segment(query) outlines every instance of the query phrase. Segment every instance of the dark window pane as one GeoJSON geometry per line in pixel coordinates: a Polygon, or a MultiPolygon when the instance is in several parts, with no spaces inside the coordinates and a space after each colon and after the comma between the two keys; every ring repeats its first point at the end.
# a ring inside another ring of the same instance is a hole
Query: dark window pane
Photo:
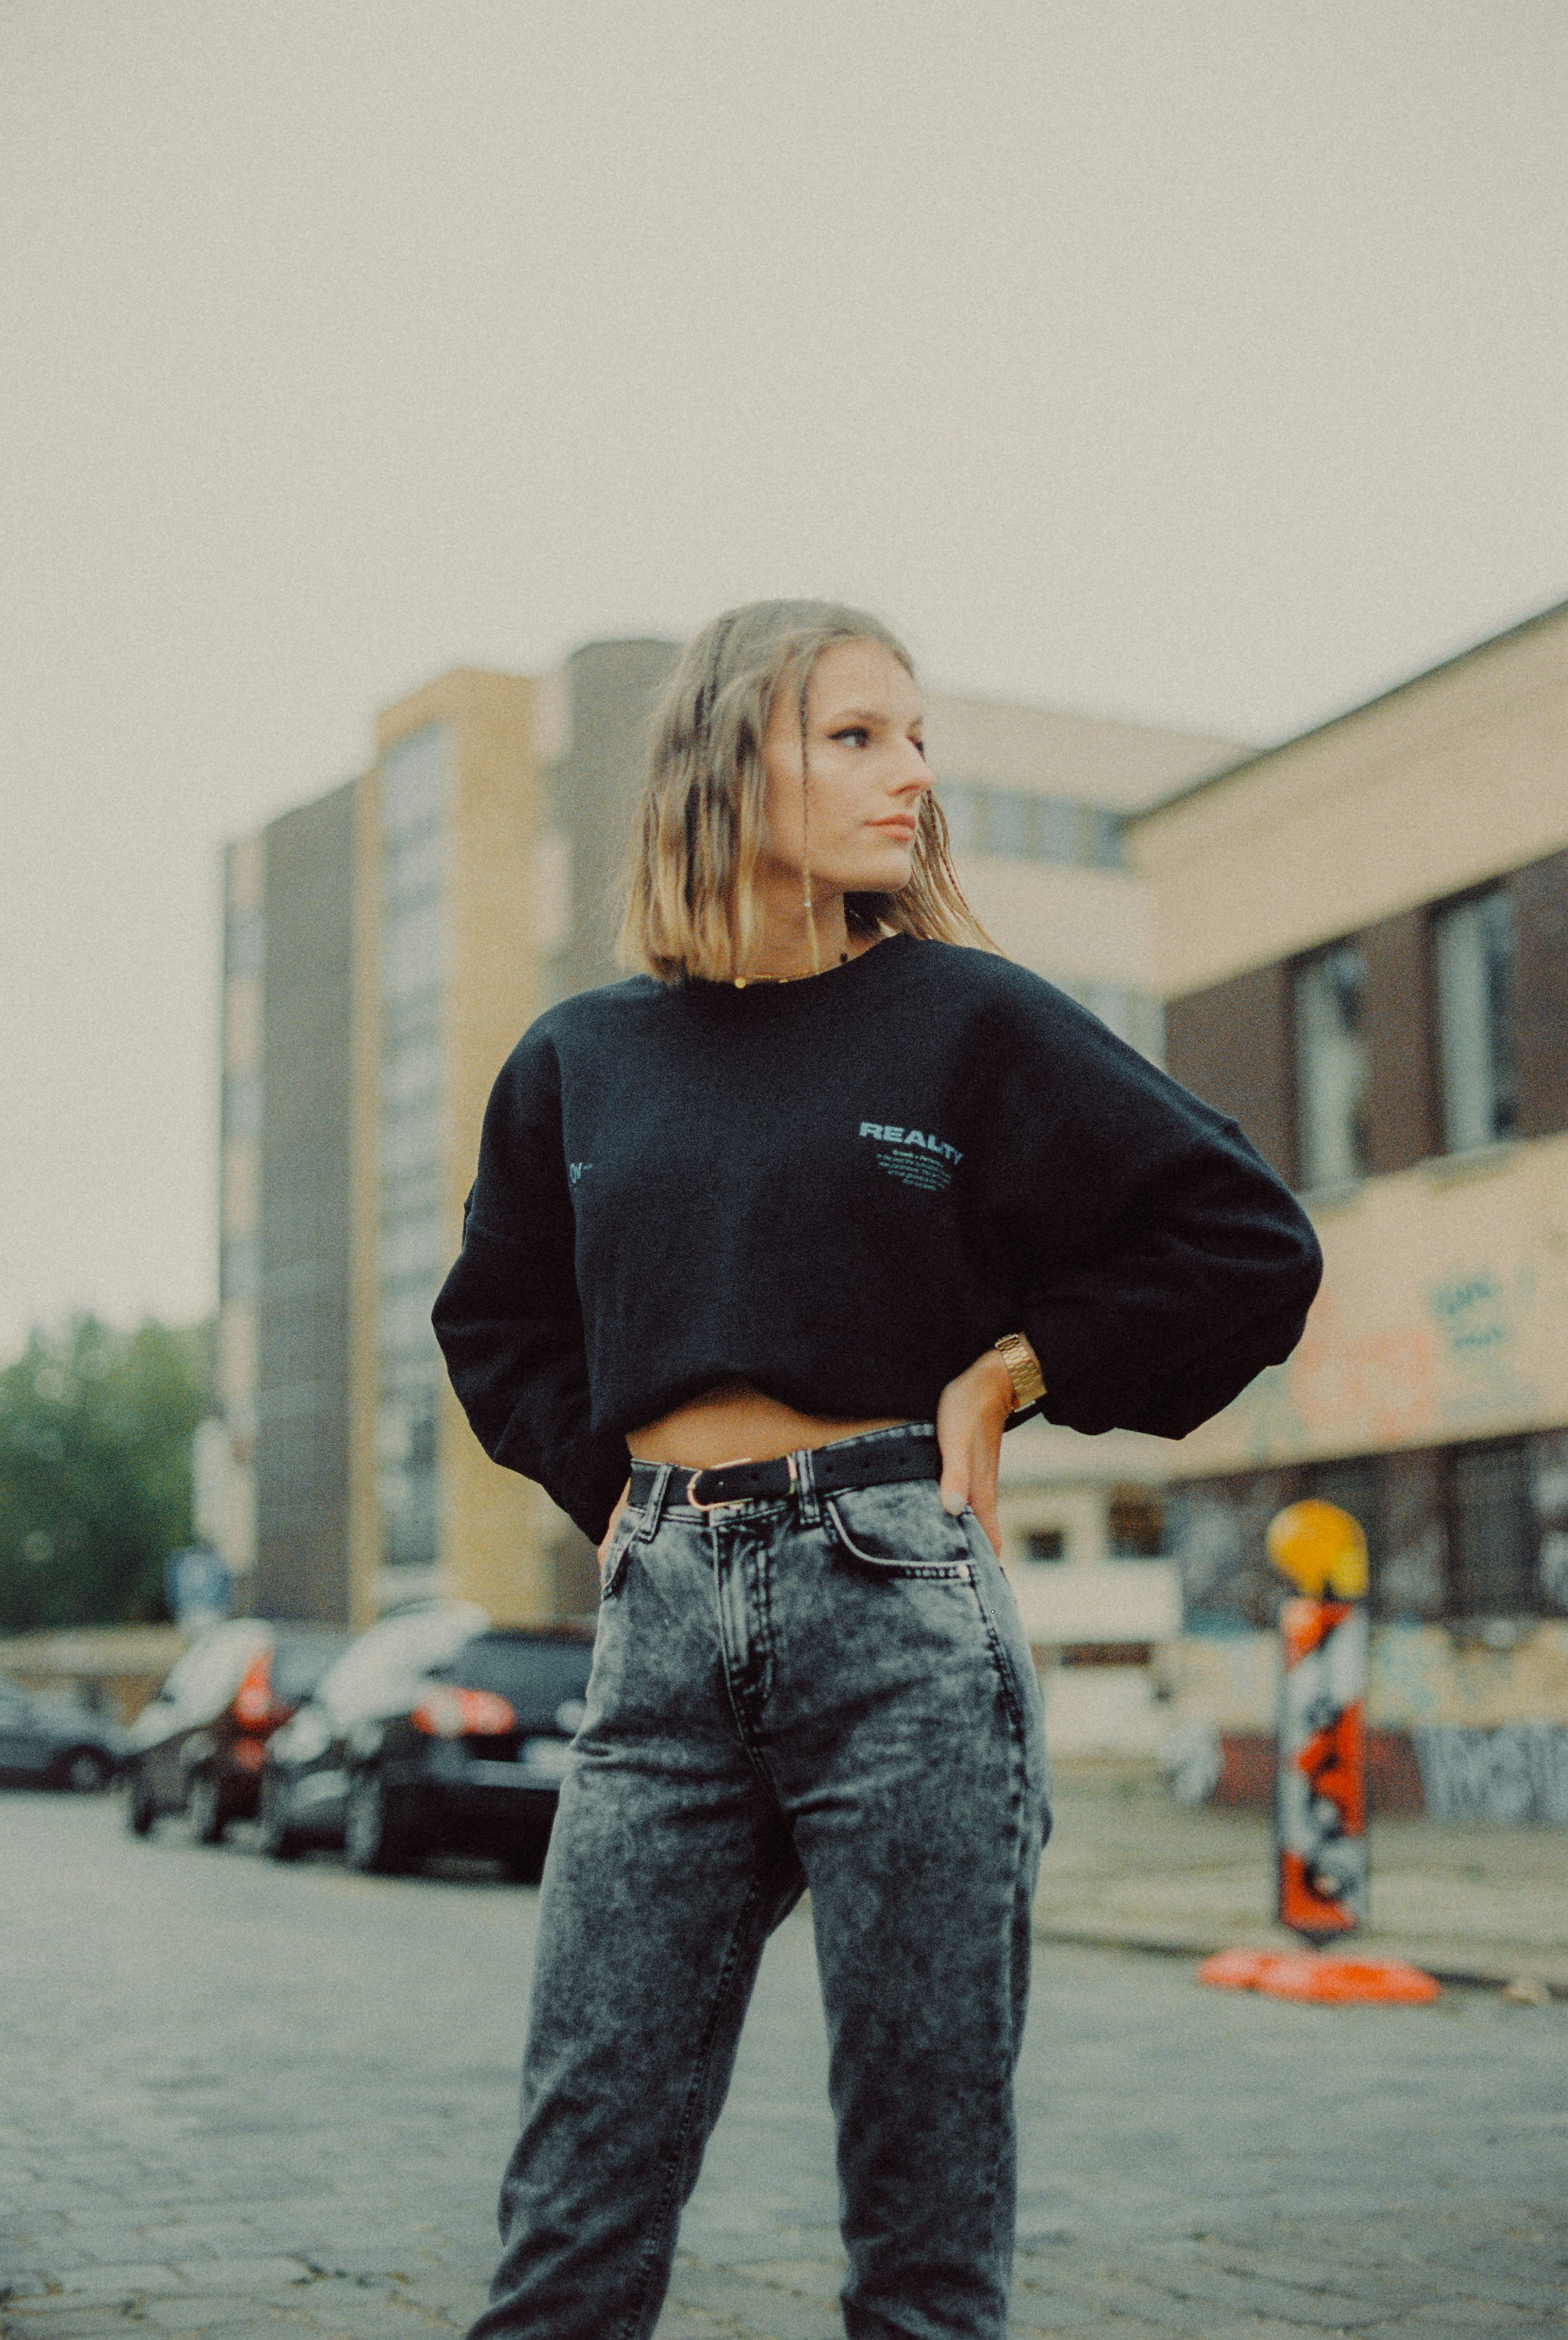
{"type": "Polygon", "coordinates": [[[1512,899],[1506,888],[1499,887],[1440,912],[1434,920],[1445,1145],[1451,1152],[1490,1145],[1513,1134],[1518,1124],[1518,1091],[1514,1006],[1514,928],[1512,899]]]}
{"type": "Polygon", "coordinates": [[[1537,1579],[1543,1607],[1552,1613],[1568,1612],[1568,1430],[1542,1433],[1532,1441],[1531,1463],[1533,1509],[1537,1537],[1537,1579]]]}
{"type": "Polygon", "coordinates": [[[1056,1562],[1065,1559],[1065,1532],[1059,1529],[1032,1532],[1026,1539],[1029,1558],[1035,1562],[1056,1562]]]}
{"type": "Polygon", "coordinates": [[[1377,1457],[1367,1456],[1309,1464],[1304,1472],[1303,1495],[1332,1504],[1351,1515],[1361,1527],[1367,1542],[1369,1563],[1375,1576],[1383,1556],[1381,1486],[1377,1457]]]}
{"type": "Polygon", "coordinates": [[[1504,1616],[1535,1610],[1535,1532],[1525,1448],[1522,1441],[1457,1448],[1453,1456],[1453,1505],[1458,1604],[1462,1614],[1472,1616],[1504,1616]]]}
{"type": "Polygon", "coordinates": [[[1011,858],[1029,858],[1032,848],[1032,801],[1028,796],[1010,791],[995,790],[988,792],[986,806],[986,848],[991,854],[1011,858]]]}
{"type": "Polygon", "coordinates": [[[1086,806],[1080,808],[1080,833],[1083,858],[1092,868],[1120,868],[1123,860],[1119,823],[1115,814],[1100,808],[1086,806]]]}
{"type": "Polygon", "coordinates": [[[1355,944],[1341,944],[1301,965],[1295,972],[1295,995],[1299,1153],[1302,1184],[1307,1189],[1333,1187],[1352,1182],[1366,1175],[1368,1159],[1366,1116],[1367,1055],[1363,1026],[1366,976],[1363,954],[1355,944]]]}
{"type": "Polygon", "coordinates": [[[1080,857],[1080,808],[1074,803],[1044,798],[1036,806],[1036,830],[1037,850],[1041,857],[1051,861],[1069,864],[1076,863],[1080,857]]]}
{"type": "Polygon", "coordinates": [[[1443,1463],[1439,1452],[1420,1451],[1393,1452],[1382,1457],[1382,1531],[1379,1549],[1374,1552],[1372,1591],[1374,1613],[1387,1621],[1430,1621],[1444,1616],[1448,1605],[1447,1581],[1448,1537],[1444,1495],[1443,1463]]]}
{"type": "Polygon", "coordinates": [[[1137,1487],[1119,1487],[1113,1491],[1108,1509],[1108,1537],[1112,1555],[1120,1558],[1157,1557],[1162,1550],[1165,1506],[1162,1498],[1153,1491],[1137,1487]]]}
{"type": "Polygon", "coordinates": [[[937,795],[946,820],[951,848],[955,854],[965,854],[980,850],[982,843],[980,791],[967,784],[944,781],[938,788],[937,795]]]}

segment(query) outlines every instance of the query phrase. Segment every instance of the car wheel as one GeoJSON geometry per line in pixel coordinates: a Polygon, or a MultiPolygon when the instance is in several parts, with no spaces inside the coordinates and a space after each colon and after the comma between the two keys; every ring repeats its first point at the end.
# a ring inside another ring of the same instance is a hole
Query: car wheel
{"type": "Polygon", "coordinates": [[[212,1771],[204,1770],[195,1773],[189,1785],[186,1802],[186,1817],[192,1835],[199,1843],[216,1846],[222,1839],[228,1822],[222,1805],[217,1779],[212,1771]]]}
{"type": "Polygon", "coordinates": [[[261,1783],[259,1810],[259,1839],[261,1850],[274,1859],[286,1862],[298,1859],[305,1847],[298,1831],[289,1824],[288,1817],[291,1792],[289,1783],[274,1770],[264,1770],[261,1783]]]}
{"type": "Polygon", "coordinates": [[[71,1792],[84,1794],[101,1792],[108,1783],[112,1768],[108,1760],[101,1750],[89,1747],[70,1750],[59,1768],[60,1783],[71,1792]]]}
{"type": "Polygon", "coordinates": [[[350,1780],[346,1801],[344,1827],[344,1854],[348,1866],[363,1874],[393,1874],[408,1869],[416,1855],[405,1830],[398,1827],[380,1772],[367,1769],[357,1771],[350,1780]]]}
{"type": "Polygon", "coordinates": [[[153,1828],[156,1816],[156,1808],[140,1766],[131,1771],[128,1783],[127,1823],[132,1832],[138,1837],[145,1838],[153,1828]]]}

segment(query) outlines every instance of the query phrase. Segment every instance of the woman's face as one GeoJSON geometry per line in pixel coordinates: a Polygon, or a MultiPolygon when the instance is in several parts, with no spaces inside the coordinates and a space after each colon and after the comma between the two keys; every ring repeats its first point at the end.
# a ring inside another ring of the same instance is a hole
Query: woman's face
{"type": "MultiPolygon", "coordinates": [[[[923,754],[922,703],[913,681],[900,661],[878,642],[833,642],[818,658],[810,681],[807,713],[810,766],[809,861],[816,894],[896,891],[910,880],[920,801],[932,782],[923,754]]],[[[765,775],[764,868],[801,874],[804,839],[798,692],[789,688],[779,696],[763,747],[765,775]]]]}

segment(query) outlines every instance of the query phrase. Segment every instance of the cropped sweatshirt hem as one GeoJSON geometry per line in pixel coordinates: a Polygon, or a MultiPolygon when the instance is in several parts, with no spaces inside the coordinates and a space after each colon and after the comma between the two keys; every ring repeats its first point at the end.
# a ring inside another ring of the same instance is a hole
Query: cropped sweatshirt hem
{"type": "Polygon", "coordinates": [[[459,1398],[491,1456],[538,1481],[596,1541],[627,1476],[627,1435],[722,1383],[739,1381],[804,1412],[848,1419],[932,1419],[942,1387],[1006,1330],[1024,1332],[1042,1363],[1045,1417],[1092,1433],[1119,1426],[1181,1437],[1296,1345],[1321,1271],[1317,1240],[1300,1207],[1234,1125],[1191,1096],[1052,985],[995,954],[895,936],[824,976],[781,986],[630,980],[564,1000],[531,1026],[501,1069],[488,1104],[459,1255],[438,1298],[433,1320],[459,1398]]]}

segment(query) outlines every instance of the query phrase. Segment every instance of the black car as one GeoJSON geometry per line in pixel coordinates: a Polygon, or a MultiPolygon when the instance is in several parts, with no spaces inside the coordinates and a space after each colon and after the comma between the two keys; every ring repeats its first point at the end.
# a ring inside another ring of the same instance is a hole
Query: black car
{"type": "Polygon", "coordinates": [[[326,1629],[243,1618],[212,1627],[178,1661],[160,1691],[130,1727],[126,1767],[129,1827],[144,1836],[162,1814],[182,1810],[200,1842],[217,1843],[233,1820],[255,1817],[266,1745],[273,1733],[291,1718],[347,1646],[347,1635],[326,1629]]]}
{"type": "MultiPolygon", "coordinates": [[[[281,1858],[301,1849],[308,1836],[323,1841],[325,1793],[310,1781],[337,1771],[331,1829],[354,1869],[385,1873],[412,1867],[429,1853],[456,1850],[498,1859],[513,1875],[533,1879],[542,1865],[572,1737],[580,1722],[591,1661],[591,1636],[573,1629],[545,1631],[468,1624],[439,1658],[433,1654],[435,1618],[426,1618],[425,1660],[416,1680],[406,1661],[419,1641],[405,1640],[400,1660],[383,1649],[380,1694],[346,1714],[341,1681],[323,1682],[317,1721],[308,1710],[272,1747],[264,1792],[262,1841],[281,1858]],[[330,1745],[311,1758],[308,1750],[323,1729],[331,1732],[330,1745]],[[299,1754],[295,1776],[285,1784],[290,1757],[299,1754]]],[[[391,1618],[373,1631],[383,1636],[414,1620],[391,1618]]],[[[371,1691],[378,1667],[363,1666],[360,1689],[371,1691]]]]}
{"type": "Polygon", "coordinates": [[[387,1718],[409,1713],[426,1687],[464,1644],[489,1627],[487,1612],[471,1602],[434,1598],[402,1602],[359,1637],[322,1677],[310,1700],[269,1743],[259,1791],[261,1848],[278,1859],[291,1859],[313,1846],[342,1847],[351,1766],[378,1743],[387,1718]]]}
{"type": "Polygon", "coordinates": [[[44,1696],[26,1691],[5,1677],[0,1677],[0,1783],[15,1786],[63,1788],[84,1793],[104,1789],[119,1770],[125,1736],[116,1726],[68,1698],[44,1696]]]}

